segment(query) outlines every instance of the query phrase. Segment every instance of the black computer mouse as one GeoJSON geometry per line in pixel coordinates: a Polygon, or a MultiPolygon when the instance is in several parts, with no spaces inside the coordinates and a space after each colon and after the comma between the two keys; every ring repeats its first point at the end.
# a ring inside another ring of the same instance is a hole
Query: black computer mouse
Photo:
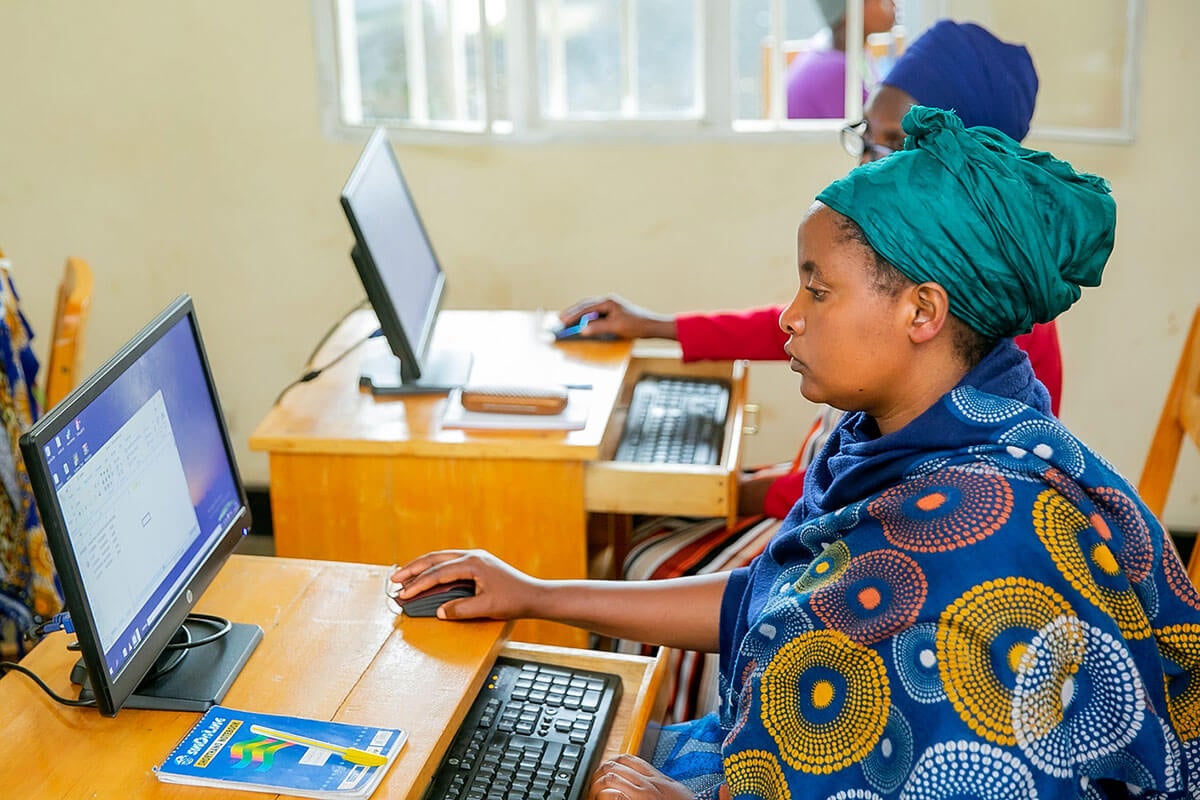
{"type": "Polygon", "coordinates": [[[458,580],[436,585],[408,599],[402,599],[396,596],[389,590],[388,595],[392,603],[405,615],[415,617],[435,617],[438,608],[447,601],[463,597],[473,596],[475,592],[475,586],[473,580],[458,580]]]}

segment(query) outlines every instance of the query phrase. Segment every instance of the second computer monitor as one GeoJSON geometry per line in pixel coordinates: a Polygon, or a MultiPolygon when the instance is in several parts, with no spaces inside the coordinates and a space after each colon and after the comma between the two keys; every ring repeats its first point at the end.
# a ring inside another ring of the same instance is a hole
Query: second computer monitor
{"type": "Polygon", "coordinates": [[[393,355],[364,361],[361,383],[377,394],[444,393],[466,382],[471,366],[469,354],[456,351],[442,351],[431,348],[435,324],[447,283],[382,127],[373,132],[342,192],[341,203],[356,239],[351,256],[393,355]]]}

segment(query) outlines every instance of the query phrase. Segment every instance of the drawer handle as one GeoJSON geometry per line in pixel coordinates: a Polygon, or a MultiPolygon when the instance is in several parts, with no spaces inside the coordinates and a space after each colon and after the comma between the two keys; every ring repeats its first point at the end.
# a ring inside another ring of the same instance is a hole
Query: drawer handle
{"type": "Polygon", "coordinates": [[[760,404],[749,402],[744,404],[744,424],[742,430],[743,435],[751,436],[756,435],[759,431],[759,424],[760,404]]]}

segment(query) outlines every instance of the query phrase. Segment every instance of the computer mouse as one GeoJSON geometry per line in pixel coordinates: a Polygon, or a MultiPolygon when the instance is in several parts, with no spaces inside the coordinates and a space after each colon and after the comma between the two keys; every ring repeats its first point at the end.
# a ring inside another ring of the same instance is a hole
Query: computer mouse
{"type": "Polygon", "coordinates": [[[555,341],[610,341],[620,338],[613,334],[609,333],[583,337],[582,332],[588,324],[601,316],[596,312],[590,312],[581,316],[579,320],[573,325],[559,327],[553,331],[555,341]]]}
{"type": "Polygon", "coordinates": [[[440,606],[450,600],[475,595],[475,586],[473,580],[458,580],[436,585],[408,599],[399,598],[400,585],[392,582],[389,578],[387,593],[389,608],[395,612],[414,617],[433,617],[440,606]]]}

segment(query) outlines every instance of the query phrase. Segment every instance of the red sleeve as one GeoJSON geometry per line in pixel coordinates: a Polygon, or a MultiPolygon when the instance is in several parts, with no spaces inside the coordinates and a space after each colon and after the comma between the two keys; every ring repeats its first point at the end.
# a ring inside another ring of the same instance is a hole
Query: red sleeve
{"type": "Polygon", "coordinates": [[[787,359],[783,347],[789,337],[779,328],[778,319],[783,307],[775,306],[736,312],[696,313],[676,316],[677,338],[681,345],[684,361],[749,359],[766,361],[787,359]]]}
{"type": "Polygon", "coordinates": [[[789,512],[802,495],[805,470],[801,470],[781,476],[772,482],[764,498],[764,514],[776,519],[783,519],[789,512]]]}
{"type": "Polygon", "coordinates": [[[1046,386],[1051,398],[1052,410],[1055,416],[1059,416],[1062,388],[1062,358],[1057,331],[1056,322],[1052,320],[1048,323],[1035,325],[1030,333],[1015,337],[1015,343],[1028,354],[1035,375],[1046,386]]]}

